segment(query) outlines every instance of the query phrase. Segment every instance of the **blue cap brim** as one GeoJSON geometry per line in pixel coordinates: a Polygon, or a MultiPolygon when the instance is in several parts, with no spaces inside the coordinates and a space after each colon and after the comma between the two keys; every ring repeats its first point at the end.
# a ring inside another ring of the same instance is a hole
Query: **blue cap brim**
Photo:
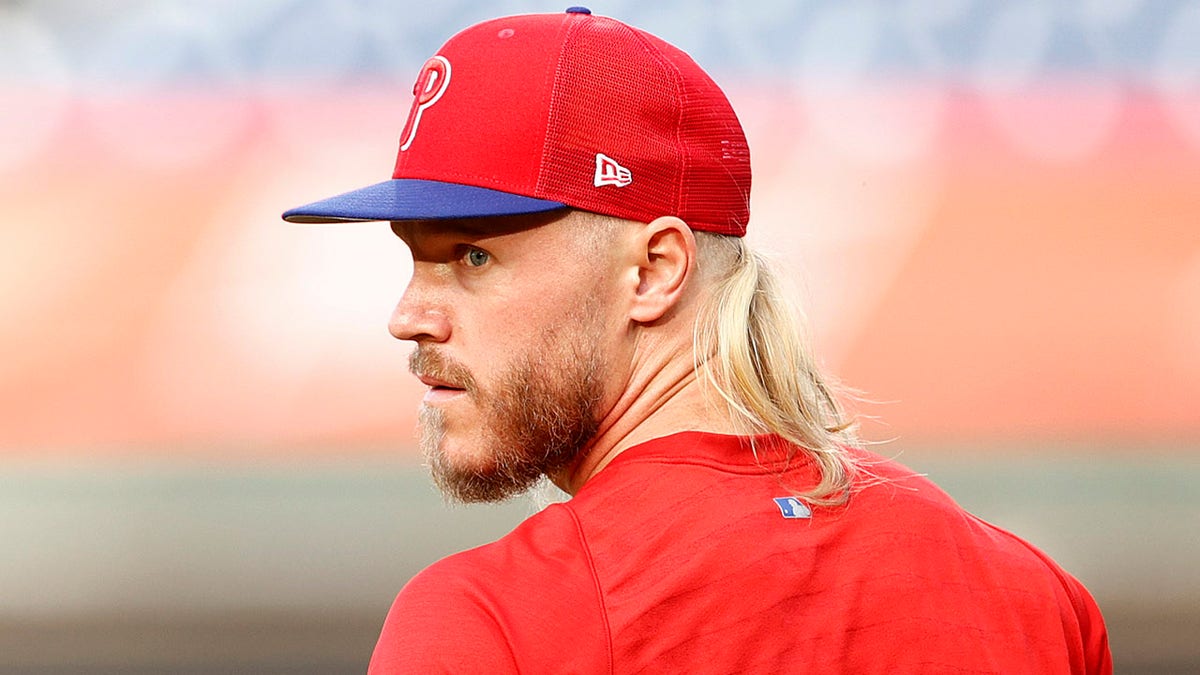
{"type": "Polygon", "coordinates": [[[565,208],[565,204],[473,186],[418,179],[393,179],[286,211],[282,216],[285,221],[296,223],[325,223],[379,221],[427,220],[487,217],[536,213],[565,208]]]}

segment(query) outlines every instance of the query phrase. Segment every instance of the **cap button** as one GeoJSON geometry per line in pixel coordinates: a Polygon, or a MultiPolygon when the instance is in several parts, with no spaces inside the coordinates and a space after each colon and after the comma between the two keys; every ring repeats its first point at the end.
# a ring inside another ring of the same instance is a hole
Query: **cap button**
{"type": "Polygon", "coordinates": [[[577,14],[581,14],[590,15],[591,11],[589,8],[581,6],[574,6],[567,8],[566,13],[577,14]]]}

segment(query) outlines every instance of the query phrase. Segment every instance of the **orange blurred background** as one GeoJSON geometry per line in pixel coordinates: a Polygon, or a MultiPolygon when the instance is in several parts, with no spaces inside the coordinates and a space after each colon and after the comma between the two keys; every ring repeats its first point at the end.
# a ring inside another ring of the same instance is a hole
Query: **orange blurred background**
{"type": "MultiPolygon", "coordinates": [[[[799,101],[788,89],[764,84],[730,88],[751,139],[756,169],[751,237],[797,281],[829,369],[879,404],[866,407],[888,424],[879,433],[917,442],[1113,439],[1182,445],[1200,438],[1200,140],[1171,120],[1168,103],[1200,109],[1200,101],[1171,101],[1137,90],[1117,92],[1101,128],[1073,141],[1076,110],[1097,93],[1077,86],[1069,100],[1051,85],[991,102],[980,95],[910,86],[799,101]],[[1062,127],[1040,141],[1078,147],[1027,149],[1012,120],[1062,127]],[[862,129],[836,112],[878,107],[896,114],[862,129]]],[[[419,389],[404,371],[406,347],[387,338],[386,319],[407,275],[407,253],[383,225],[294,228],[277,219],[282,208],[387,177],[404,96],[387,83],[369,83],[320,97],[189,92],[107,101],[73,98],[33,106],[60,110],[38,145],[4,166],[3,300],[0,453],[174,453],[179,448],[229,447],[321,452],[352,446],[386,447],[410,438],[419,389]]],[[[38,101],[39,91],[9,92],[9,100],[38,101]]]]}

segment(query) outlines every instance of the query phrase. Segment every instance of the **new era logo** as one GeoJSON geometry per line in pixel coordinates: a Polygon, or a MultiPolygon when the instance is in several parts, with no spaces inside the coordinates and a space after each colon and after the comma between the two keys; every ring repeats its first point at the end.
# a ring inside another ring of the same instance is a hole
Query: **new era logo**
{"type": "Polygon", "coordinates": [[[810,507],[796,497],[778,497],[773,500],[779,508],[783,517],[790,519],[802,519],[811,518],[812,514],[810,507]]]}
{"type": "Polygon", "coordinates": [[[632,182],[631,172],[611,158],[601,153],[597,153],[594,181],[594,186],[599,187],[609,185],[619,187],[624,187],[632,182]]]}

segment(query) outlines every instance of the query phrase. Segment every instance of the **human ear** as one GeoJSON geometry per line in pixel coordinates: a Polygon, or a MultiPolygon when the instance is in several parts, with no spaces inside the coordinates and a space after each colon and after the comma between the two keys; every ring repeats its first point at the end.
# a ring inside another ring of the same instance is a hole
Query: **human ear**
{"type": "Polygon", "coordinates": [[[654,220],[641,230],[637,239],[638,253],[638,285],[630,310],[630,319],[642,323],[650,323],[662,318],[679,303],[688,279],[694,268],[697,253],[694,233],[686,223],[674,216],[664,216],[654,220]]]}

